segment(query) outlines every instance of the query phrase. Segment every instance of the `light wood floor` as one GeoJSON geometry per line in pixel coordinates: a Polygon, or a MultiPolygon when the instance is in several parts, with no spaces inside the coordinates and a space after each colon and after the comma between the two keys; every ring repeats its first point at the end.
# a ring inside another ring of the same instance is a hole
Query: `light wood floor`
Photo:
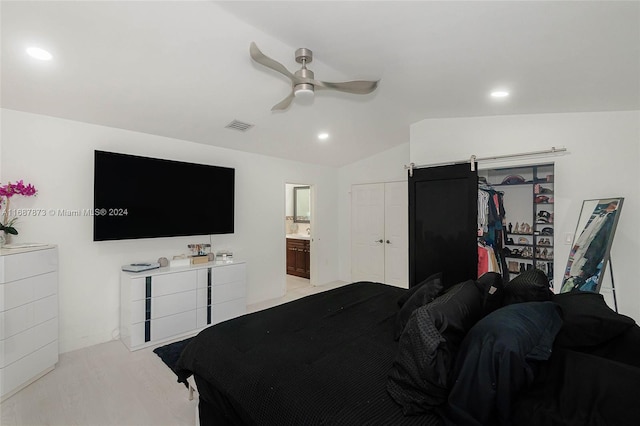
{"type": "MultiPolygon", "coordinates": [[[[131,352],[117,340],[62,354],[54,370],[0,404],[0,426],[37,426],[41,425],[62,426],[88,426],[165,425],[169,426],[194,425],[197,401],[197,397],[192,401],[188,401],[188,389],[176,381],[176,377],[153,352],[151,347],[131,352]]],[[[283,297],[248,306],[248,312],[258,311],[308,295],[344,285],[342,281],[312,288],[307,280],[287,275],[287,293],[283,297]]]]}

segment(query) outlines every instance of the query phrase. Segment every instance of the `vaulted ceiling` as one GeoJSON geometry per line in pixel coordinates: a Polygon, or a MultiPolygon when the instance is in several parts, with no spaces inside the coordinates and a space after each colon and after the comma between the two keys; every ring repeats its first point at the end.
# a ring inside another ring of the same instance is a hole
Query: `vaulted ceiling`
{"type": "Polygon", "coordinates": [[[605,1],[466,1],[386,1],[319,2],[105,1],[1,1],[1,107],[313,163],[341,166],[408,141],[410,124],[426,118],[640,109],[640,2],[605,1]],[[294,71],[301,66],[294,61],[294,50],[302,46],[315,52],[310,67],[320,81],[381,79],[378,90],[366,96],[319,90],[311,104],[293,103],[287,111],[273,113],[270,109],[292,90],[286,77],[251,61],[248,47],[253,40],[265,54],[294,71]],[[37,61],[25,54],[25,49],[35,44],[53,54],[51,61],[37,61]],[[234,119],[255,125],[245,132],[224,128],[234,119]],[[487,95],[496,88],[510,91],[509,98],[493,99],[487,95]],[[319,132],[330,133],[325,142],[316,139],[319,132]]]}

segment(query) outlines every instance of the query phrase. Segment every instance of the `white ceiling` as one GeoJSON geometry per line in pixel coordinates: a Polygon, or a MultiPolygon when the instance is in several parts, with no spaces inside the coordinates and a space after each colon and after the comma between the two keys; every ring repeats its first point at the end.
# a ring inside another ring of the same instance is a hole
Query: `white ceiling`
{"type": "Polygon", "coordinates": [[[2,60],[1,99],[2,107],[313,163],[341,166],[408,141],[410,124],[425,118],[640,109],[640,2],[521,1],[441,1],[271,2],[152,1],[108,2],[80,1],[1,1],[2,60]],[[295,71],[294,50],[303,46],[315,52],[311,68],[319,80],[381,79],[378,90],[368,96],[325,91],[317,93],[311,105],[294,104],[285,112],[270,112],[270,108],[288,94],[291,86],[283,76],[252,62],[247,51],[254,40],[264,53],[295,71]],[[37,62],[25,54],[26,47],[35,43],[55,55],[51,62],[37,62]],[[513,96],[497,103],[486,96],[493,88],[508,88],[513,96]],[[235,119],[256,125],[245,133],[223,128],[235,119]],[[332,134],[326,142],[316,140],[319,130],[332,134]]]}

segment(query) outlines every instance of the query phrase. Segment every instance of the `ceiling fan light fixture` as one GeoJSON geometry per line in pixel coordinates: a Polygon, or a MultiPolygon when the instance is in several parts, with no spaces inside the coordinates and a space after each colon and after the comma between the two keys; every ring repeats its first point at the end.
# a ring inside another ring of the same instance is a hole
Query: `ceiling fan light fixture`
{"type": "Polygon", "coordinates": [[[313,97],[314,93],[314,86],[311,84],[305,83],[301,83],[294,86],[294,93],[296,97],[313,97]]]}
{"type": "Polygon", "coordinates": [[[312,104],[314,97],[314,86],[311,84],[305,83],[301,83],[294,86],[293,92],[297,103],[303,105],[308,105],[312,104]]]}

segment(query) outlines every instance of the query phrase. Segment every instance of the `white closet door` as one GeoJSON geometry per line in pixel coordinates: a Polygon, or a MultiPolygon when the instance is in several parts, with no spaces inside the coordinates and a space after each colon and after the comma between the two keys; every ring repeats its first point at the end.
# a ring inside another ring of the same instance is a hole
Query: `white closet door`
{"type": "Polygon", "coordinates": [[[385,276],[385,245],[384,241],[385,222],[384,213],[385,188],[383,184],[352,185],[352,218],[351,222],[352,236],[352,247],[351,251],[352,267],[352,281],[363,281],[384,282],[385,276]]]}
{"type": "Polygon", "coordinates": [[[385,183],[385,283],[405,288],[408,288],[408,190],[406,182],[385,183]]]}

